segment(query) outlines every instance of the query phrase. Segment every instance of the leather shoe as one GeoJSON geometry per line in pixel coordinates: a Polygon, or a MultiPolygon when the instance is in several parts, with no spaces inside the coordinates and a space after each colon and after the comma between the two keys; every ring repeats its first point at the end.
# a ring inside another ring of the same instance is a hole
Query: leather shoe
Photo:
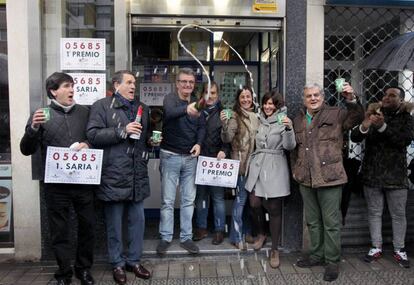
{"type": "Polygon", "coordinates": [[[127,279],[126,274],[123,268],[121,267],[117,267],[113,269],[113,278],[116,283],[116,284],[125,285],[127,283],[127,279]]]}
{"type": "Polygon", "coordinates": [[[79,279],[81,281],[81,285],[91,285],[95,284],[94,278],[92,276],[89,270],[85,269],[75,269],[75,277],[79,279]]]}
{"type": "Polygon", "coordinates": [[[224,235],[223,232],[219,232],[221,231],[217,232],[216,232],[212,241],[213,246],[214,245],[218,245],[222,243],[224,239],[224,235]]]}
{"type": "Polygon", "coordinates": [[[206,229],[200,228],[196,228],[194,232],[193,241],[199,241],[207,237],[208,235],[208,230],[206,229]]]}
{"type": "Polygon", "coordinates": [[[326,281],[331,282],[337,279],[339,274],[338,264],[334,263],[329,263],[325,268],[324,277],[323,275],[323,280],[326,281]]]}
{"type": "Polygon", "coordinates": [[[126,271],[134,273],[136,277],[143,279],[148,279],[151,277],[151,273],[144,267],[140,264],[137,264],[133,266],[129,265],[126,265],[126,271]]]}

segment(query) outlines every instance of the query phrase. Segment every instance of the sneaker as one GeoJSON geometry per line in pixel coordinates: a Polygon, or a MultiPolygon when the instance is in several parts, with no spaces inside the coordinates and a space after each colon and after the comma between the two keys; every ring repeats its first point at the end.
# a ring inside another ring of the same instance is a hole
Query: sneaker
{"type": "Polygon", "coordinates": [[[339,271],[338,264],[334,263],[330,263],[325,267],[325,270],[324,274],[323,279],[325,281],[331,282],[337,279],[339,274],[339,271]]]}
{"type": "Polygon", "coordinates": [[[208,235],[208,231],[207,229],[199,228],[197,229],[195,229],[193,239],[193,241],[199,241],[207,237],[208,235]]]}
{"type": "Polygon", "coordinates": [[[368,263],[372,263],[371,262],[376,260],[382,257],[382,249],[380,248],[372,247],[367,254],[367,255],[364,256],[364,261],[368,263]]]}
{"type": "Polygon", "coordinates": [[[161,240],[156,249],[157,254],[161,256],[165,255],[171,243],[165,240],[161,240]]]}
{"type": "Polygon", "coordinates": [[[297,266],[303,268],[308,268],[316,266],[322,266],[325,264],[322,261],[313,259],[314,258],[305,258],[298,260],[296,263],[297,266]]]}
{"type": "Polygon", "coordinates": [[[407,254],[404,248],[397,251],[394,251],[393,256],[395,260],[401,267],[406,268],[410,268],[410,263],[408,259],[407,254]]]}
{"type": "Polygon", "coordinates": [[[190,253],[193,254],[197,254],[199,253],[199,249],[191,239],[189,239],[185,241],[180,243],[180,246],[186,250],[190,253]]]}

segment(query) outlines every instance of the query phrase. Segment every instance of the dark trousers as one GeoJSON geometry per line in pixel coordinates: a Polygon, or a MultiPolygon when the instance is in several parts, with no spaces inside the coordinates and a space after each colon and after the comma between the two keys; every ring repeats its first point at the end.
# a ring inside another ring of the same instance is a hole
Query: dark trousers
{"type": "Polygon", "coordinates": [[[70,208],[72,205],[76,214],[78,224],[75,269],[88,269],[92,266],[95,235],[95,229],[96,219],[94,203],[94,194],[93,187],[85,185],[67,184],[44,184],[45,194],[50,231],[52,248],[59,268],[55,274],[55,279],[69,279],[72,277],[71,260],[72,252],[70,236],[70,227],[72,222],[70,215],[70,208]]]}
{"type": "Polygon", "coordinates": [[[265,199],[262,197],[257,197],[254,191],[252,191],[249,196],[249,200],[251,209],[252,220],[253,230],[255,230],[257,234],[265,235],[266,222],[264,212],[262,206],[265,208],[269,215],[269,228],[271,236],[272,244],[272,250],[277,250],[281,231],[282,219],[282,207],[283,197],[269,198],[265,199]]]}

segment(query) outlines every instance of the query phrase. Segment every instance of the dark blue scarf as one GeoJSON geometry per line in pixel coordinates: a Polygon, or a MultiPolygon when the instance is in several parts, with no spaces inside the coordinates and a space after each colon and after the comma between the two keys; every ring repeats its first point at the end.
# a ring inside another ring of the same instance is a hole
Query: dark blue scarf
{"type": "Polygon", "coordinates": [[[117,100],[118,100],[127,108],[126,113],[127,116],[130,122],[134,121],[136,116],[137,108],[136,100],[131,100],[131,101],[125,98],[121,95],[119,93],[115,93],[114,96],[117,100]]]}
{"type": "Polygon", "coordinates": [[[221,106],[221,104],[220,100],[215,103],[216,104],[209,106],[205,106],[207,107],[203,109],[203,111],[205,115],[206,119],[208,119],[209,115],[215,111],[216,110],[220,110],[221,106]]]}

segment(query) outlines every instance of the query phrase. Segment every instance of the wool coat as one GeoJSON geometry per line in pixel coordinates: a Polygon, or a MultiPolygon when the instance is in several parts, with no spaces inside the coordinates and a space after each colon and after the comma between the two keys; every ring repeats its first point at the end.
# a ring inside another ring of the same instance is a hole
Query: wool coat
{"type": "Polygon", "coordinates": [[[260,116],[260,124],[256,136],[256,150],[251,155],[249,160],[247,177],[245,186],[246,190],[250,192],[254,190],[257,197],[273,198],[286,196],[290,194],[290,178],[287,160],[285,150],[293,150],[296,145],[295,137],[293,129],[287,131],[284,125],[278,122],[277,118],[278,112],[267,118],[260,116]]]}

